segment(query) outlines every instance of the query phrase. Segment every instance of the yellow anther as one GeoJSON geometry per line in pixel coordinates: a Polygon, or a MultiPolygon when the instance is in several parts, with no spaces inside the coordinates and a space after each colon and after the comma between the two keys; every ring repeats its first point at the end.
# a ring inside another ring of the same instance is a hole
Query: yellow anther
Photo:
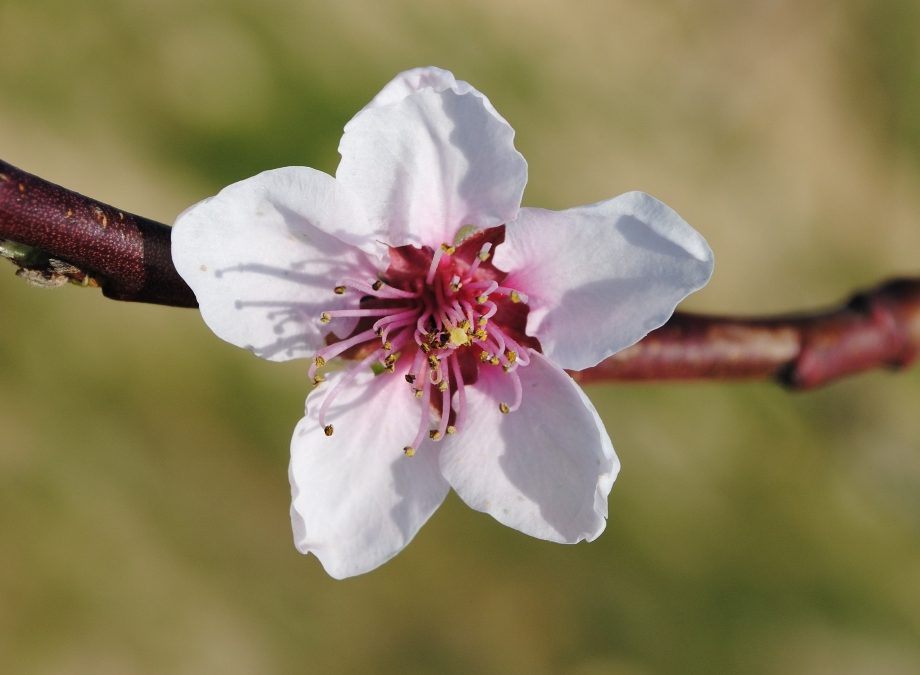
{"type": "Polygon", "coordinates": [[[334,431],[334,428],[332,424],[330,424],[325,426],[323,430],[325,435],[325,436],[329,437],[333,435],[334,431]]]}
{"type": "Polygon", "coordinates": [[[488,318],[484,317],[480,317],[477,322],[478,325],[483,328],[488,324],[488,318]]]}
{"type": "Polygon", "coordinates": [[[508,364],[502,366],[504,372],[507,373],[511,371],[513,367],[512,365],[508,364]]]}
{"type": "Polygon", "coordinates": [[[474,336],[477,340],[483,341],[488,338],[488,333],[482,328],[480,328],[475,331],[474,336]]]}
{"type": "Polygon", "coordinates": [[[505,354],[510,364],[514,364],[517,360],[517,356],[518,356],[516,352],[512,350],[507,350],[505,354]]]}
{"type": "Polygon", "coordinates": [[[477,304],[483,304],[487,302],[489,297],[489,296],[485,294],[480,294],[476,299],[477,304]]]}
{"type": "Polygon", "coordinates": [[[446,243],[442,243],[440,247],[442,251],[448,255],[453,255],[455,252],[455,247],[451,246],[446,243]]]}
{"type": "Polygon", "coordinates": [[[415,396],[417,399],[421,399],[423,398],[423,394],[422,390],[418,389],[416,389],[415,392],[415,396]]]}
{"type": "Polygon", "coordinates": [[[320,316],[320,322],[324,324],[328,324],[331,320],[332,318],[328,312],[322,312],[320,316]]]}
{"type": "Polygon", "coordinates": [[[449,425],[446,430],[447,435],[448,434],[455,434],[457,431],[456,427],[452,425],[449,425]]]}
{"type": "Polygon", "coordinates": [[[454,275],[451,280],[450,284],[450,288],[454,291],[459,291],[462,285],[459,276],[454,275]]]}
{"type": "Polygon", "coordinates": [[[431,349],[428,343],[423,341],[420,345],[420,348],[423,353],[428,354],[431,350],[431,349]]]}
{"type": "Polygon", "coordinates": [[[385,341],[383,344],[383,349],[389,352],[392,348],[392,343],[389,341],[385,341]]]}
{"type": "Polygon", "coordinates": [[[382,281],[378,279],[372,285],[372,289],[376,291],[380,290],[383,286],[383,282],[382,281]]]}
{"type": "Polygon", "coordinates": [[[436,430],[430,430],[429,433],[429,437],[431,440],[438,441],[442,438],[440,431],[436,430]]]}
{"type": "Polygon", "coordinates": [[[470,321],[467,319],[462,320],[458,325],[458,329],[459,328],[465,331],[469,332],[470,326],[470,321]]]}
{"type": "Polygon", "coordinates": [[[499,365],[500,361],[500,360],[497,356],[493,356],[489,359],[489,363],[492,365],[499,365]]]}
{"type": "Polygon", "coordinates": [[[393,373],[395,372],[395,365],[393,364],[389,364],[384,366],[384,369],[386,372],[393,373]]]}
{"type": "Polygon", "coordinates": [[[448,385],[447,381],[443,380],[442,381],[438,383],[438,389],[440,392],[444,392],[448,390],[448,385]]]}
{"type": "Polygon", "coordinates": [[[341,286],[336,286],[334,289],[334,293],[338,295],[340,295],[344,294],[346,290],[345,286],[339,285],[341,286]]]}
{"type": "Polygon", "coordinates": [[[429,365],[433,370],[439,368],[439,360],[437,356],[431,353],[428,357],[428,361],[429,365]]]}
{"type": "Polygon", "coordinates": [[[323,356],[317,355],[314,359],[314,364],[315,364],[317,368],[321,368],[325,366],[326,365],[326,361],[323,356]]]}
{"type": "Polygon", "coordinates": [[[404,454],[408,457],[412,457],[414,456],[416,451],[414,450],[416,449],[411,446],[405,446],[403,450],[404,454]]]}
{"type": "Polygon", "coordinates": [[[480,360],[484,363],[486,363],[490,361],[492,357],[492,355],[484,351],[480,351],[480,360]]]}
{"type": "Polygon", "coordinates": [[[314,385],[318,385],[323,382],[325,381],[325,376],[321,374],[317,374],[313,379],[313,383],[314,385]]]}
{"type": "Polygon", "coordinates": [[[499,405],[499,409],[501,413],[506,414],[510,413],[510,408],[507,403],[501,402],[499,405]]]}
{"type": "Polygon", "coordinates": [[[522,300],[521,295],[516,290],[512,290],[510,294],[510,298],[513,303],[520,303],[522,300]]]}
{"type": "Polygon", "coordinates": [[[484,262],[485,261],[490,257],[490,254],[488,250],[481,250],[479,254],[478,255],[479,260],[484,262]]]}

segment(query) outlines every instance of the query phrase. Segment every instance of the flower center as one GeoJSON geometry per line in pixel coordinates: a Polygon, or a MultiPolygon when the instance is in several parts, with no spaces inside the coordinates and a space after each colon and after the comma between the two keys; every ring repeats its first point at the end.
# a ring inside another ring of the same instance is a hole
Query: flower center
{"type": "Polygon", "coordinates": [[[506,275],[491,264],[492,252],[504,239],[504,226],[478,232],[458,245],[443,244],[436,250],[407,246],[390,249],[391,264],[384,275],[376,279],[345,279],[333,290],[337,294],[355,293],[358,300],[357,307],[323,312],[319,319],[324,325],[343,317],[358,317],[357,327],[344,339],[333,338],[315,356],[309,374],[317,385],[325,379],[318,371],[336,355],[360,360],[326,395],[319,409],[319,421],[328,437],[334,430],[325,418],[333,399],[365,367],[374,367],[382,377],[400,371],[412,395],[421,401],[421,417],[415,437],[404,447],[405,454],[412,457],[426,436],[435,442],[464,428],[466,420],[466,387],[477,381],[480,367],[501,368],[511,379],[513,396],[498,406],[503,414],[519,409],[523,393],[517,369],[529,363],[528,348],[539,349],[539,343],[525,334],[528,298],[522,291],[503,284],[506,275]]]}

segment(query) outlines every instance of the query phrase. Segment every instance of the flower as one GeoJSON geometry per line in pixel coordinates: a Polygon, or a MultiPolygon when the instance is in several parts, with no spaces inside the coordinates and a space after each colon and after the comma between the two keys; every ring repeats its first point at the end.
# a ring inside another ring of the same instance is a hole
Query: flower
{"type": "Polygon", "coordinates": [[[314,385],[291,443],[292,520],[296,548],[316,555],[330,575],[341,578],[367,572],[400,552],[453,488],[467,504],[526,534],[561,543],[595,539],[606,527],[607,499],[620,465],[594,406],[564,369],[583,370],[633,343],[666,321],[679,301],[709,280],[713,255],[703,238],[665,204],[636,191],[599,203],[558,212],[520,207],[528,166],[513,144],[514,131],[483,94],[443,69],[423,68],[401,73],[347,124],[339,148],[342,159],[334,178],[310,168],[290,167],[266,172],[234,184],[180,214],[172,233],[175,267],[196,293],[204,321],[221,338],[272,361],[308,357],[314,385]],[[342,359],[351,361],[347,368],[330,367],[342,359]]]}

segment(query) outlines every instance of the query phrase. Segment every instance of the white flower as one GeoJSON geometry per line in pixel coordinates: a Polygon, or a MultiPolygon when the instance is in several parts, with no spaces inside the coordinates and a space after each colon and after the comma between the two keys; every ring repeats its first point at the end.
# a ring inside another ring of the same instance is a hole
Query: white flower
{"type": "Polygon", "coordinates": [[[294,539],[300,552],[316,554],[329,574],[341,578],[369,571],[400,552],[453,488],[467,504],[526,534],[557,542],[593,540],[605,529],[608,495],[620,465],[594,406],[564,370],[589,368],[664,323],[684,297],[708,282],[713,257],[704,239],[665,204],[636,191],[603,202],[559,212],[519,207],[527,176],[526,162],[513,146],[514,132],[485,96],[447,71],[428,67],[402,73],[347,124],[339,148],[342,158],[335,177],[304,167],[272,170],[232,185],[181,214],[172,233],[175,266],[196,293],[204,320],[218,336],[269,360],[312,357],[311,376],[320,385],[308,396],[305,415],[294,431],[290,469],[294,539]],[[353,359],[349,367],[324,373],[323,366],[338,356],[353,359]]]}

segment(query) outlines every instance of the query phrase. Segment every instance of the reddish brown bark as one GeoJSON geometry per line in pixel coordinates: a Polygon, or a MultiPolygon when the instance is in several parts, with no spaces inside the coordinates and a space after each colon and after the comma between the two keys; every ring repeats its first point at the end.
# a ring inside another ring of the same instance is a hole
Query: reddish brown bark
{"type": "Polygon", "coordinates": [[[126,212],[51,183],[0,160],[0,238],[35,247],[91,276],[98,282],[106,296],[114,299],[186,307],[198,306],[193,293],[174,269],[170,252],[170,228],[154,221],[126,212]]]}
{"type": "MultiPolygon", "coordinates": [[[[847,375],[879,367],[904,368],[914,361],[920,351],[920,278],[895,280],[855,296],[840,307],[816,313],[764,318],[737,318],[676,313],[669,322],[635,345],[574,376],[581,382],[713,379],[717,380],[771,378],[791,389],[811,389],[847,375]]],[[[76,279],[91,277],[109,298],[182,307],[196,307],[195,296],[175,270],[170,255],[170,227],[123,211],[43,180],[0,160],[0,238],[36,247],[57,263],[64,262],[77,269],[66,274],[76,279]]]]}
{"type": "Polygon", "coordinates": [[[764,318],[737,318],[676,313],[669,322],[635,345],[612,356],[593,368],[573,374],[581,382],[710,379],[717,380],[771,378],[791,389],[812,389],[844,376],[879,367],[903,368],[915,361],[920,351],[920,279],[897,279],[865,292],[858,293],[842,306],[814,313],[764,318]]]}

